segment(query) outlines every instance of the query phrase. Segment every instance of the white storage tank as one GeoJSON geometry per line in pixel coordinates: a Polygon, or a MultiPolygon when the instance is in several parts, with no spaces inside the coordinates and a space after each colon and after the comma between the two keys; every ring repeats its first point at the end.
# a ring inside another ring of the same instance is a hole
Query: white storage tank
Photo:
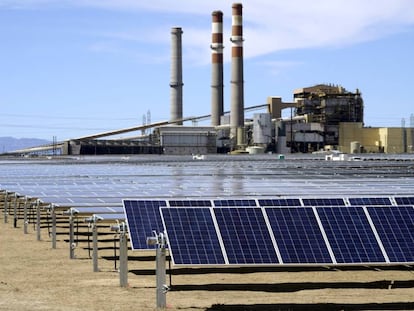
{"type": "Polygon", "coordinates": [[[251,147],[247,147],[246,150],[249,154],[263,154],[265,150],[265,148],[264,147],[256,146],[249,146],[251,147]]]}
{"type": "Polygon", "coordinates": [[[360,153],[361,147],[361,146],[360,142],[356,141],[354,141],[350,143],[350,152],[351,154],[360,153]]]}

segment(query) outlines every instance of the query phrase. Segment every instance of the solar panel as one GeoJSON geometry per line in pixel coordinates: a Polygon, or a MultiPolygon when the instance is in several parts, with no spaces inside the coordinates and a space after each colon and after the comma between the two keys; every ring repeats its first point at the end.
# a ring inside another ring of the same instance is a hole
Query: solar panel
{"type": "Polygon", "coordinates": [[[357,198],[349,198],[349,201],[351,205],[360,206],[362,205],[367,206],[367,205],[372,206],[380,206],[391,205],[391,202],[389,198],[387,197],[361,197],[357,198]]]}
{"type": "Polygon", "coordinates": [[[252,207],[235,207],[231,208],[214,208],[214,211],[228,259],[229,264],[274,264],[279,262],[276,251],[273,245],[269,231],[266,225],[264,216],[261,209],[252,207]]]}
{"type": "Polygon", "coordinates": [[[284,264],[298,263],[302,264],[307,263],[333,263],[332,259],[330,255],[325,241],[312,208],[297,207],[271,208],[269,207],[265,209],[267,215],[277,244],[284,264]]]}
{"type": "Polygon", "coordinates": [[[317,211],[333,252],[338,263],[384,263],[385,259],[378,243],[362,207],[350,206],[345,207],[318,207],[317,211]]]}
{"type": "Polygon", "coordinates": [[[300,206],[302,205],[299,199],[297,198],[287,198],[285,199],[259,199],[259,205],[264,207],[269,206],[300,206]]]}
{"type": "Polygon", "coordinates": [[[147,237],[153,236],[153,231],[160,232],[164,231],[162,221],[159,210],[160,206],[166,206],[166,202],[163,200],[123,200],[125,214],[129,231],[132,248],[133,250],[152,249],[156,246],[148,246],[146,240],[147,237]]]}
{"type": "Polygon", "coordinates": [[[395,200],[398,205],[414,205],[414,197],[395,197],[395,200]]]}
{"type": "Polygon", "coordinates": [[[343,198],[303,198],[302,200],[304,205],[307,206],[345,206],[345,204],[343,198]]]}
{"type": "Polygon", "coordinates": [[[414,208],[411,206],[399,206],[397,207],[367,207],[370,216],[379,235],[386,252],[391,262],[414,262],[414,208]]]}
{"type": "Polygon", "coordinates": [[[198,207],[196,206],[205,207],[210,207],[211,205],[211,201],[209,200],[169,200],[169,206],[172,207],[198,207]]]}
{"type": "Polygon", "coordinates": [[[244,207],[251,206],[256,206],[256,201],[253,199],[229,199],[225,200],[214,200],[214,206],[219,207],[223,207],[242,206],[246,206],[244,207]]]}
{"type": "Polygon", "coordinates": [[[225,264],[224,256],[220,244],[211,213],[210,208],[203,207],[189,208],[191,207],[181,208],[165,208],[160,208],[163,221],[168,236],[168,240],[171,257],[175,265],[216,265],[225,264]]]}

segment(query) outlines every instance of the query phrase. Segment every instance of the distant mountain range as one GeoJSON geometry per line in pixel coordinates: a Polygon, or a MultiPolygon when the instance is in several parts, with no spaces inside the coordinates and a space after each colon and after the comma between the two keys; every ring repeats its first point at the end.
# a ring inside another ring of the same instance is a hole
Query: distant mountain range
{"type": "Polygon", "coordinates": [[[50,141],[41,139],[31,138],[20,138],[20,139],[12,137],[0,137],[0,153],[4,153],[21,149],[29,147],[32,147],[41,145],[51,143],[50,141]]]}

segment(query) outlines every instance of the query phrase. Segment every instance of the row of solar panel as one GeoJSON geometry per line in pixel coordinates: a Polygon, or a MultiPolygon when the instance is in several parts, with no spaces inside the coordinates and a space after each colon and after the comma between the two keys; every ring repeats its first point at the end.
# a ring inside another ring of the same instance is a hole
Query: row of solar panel
{"type": "MultiPolygon", "coordinates": [[[[146,245],[146,237],[152,234],[152,231],[162,231],[163,227],[160,214],[159,207],[165,206],[174,207],[203,207],[220,206],[256,206],[256,200],[252,199],[224,199],[222,200],[134,200],[124,200],[125,212],[130,230],[136,238],[132,242],[132,248],[135,250],[154,248],[146,245]],[[127,212],[132,209],[131,213],[127,212]]],[[[261,199],[257,201],[263,206],[300,206],[300,198],[290,198],[288,199],[261,199]]],[[[318,199],[302,199],[302,201],[309,204],[314,202],[314,206],[324,206],[334,203],[331,205],[343,206],[343,199],[329,199],[322,198],[318,199]],[[342,205],[338,204],[342,201],[342,205]]],[[[414,204],[414,197],[405,197],[397,198],[396,196],[395,201],[400,203],[407,202],[414,204]]],[[[386,202],[389,198],[385,197],[383,198],[368,198],[374,200],[370,203],[381,202],[386,202]]],[[[358,198],[366,204],[370,201],[363,198],[358,198]]]]}
{"type": "Polygon", "coordinates": [[[348,205],[365,206],[409,205],[414,205],[414,197],[352,197],[348,198],[288,198],[266,199],[231,199],[209,200],[165,200],[165,206],[176,207],[197,207],[202,206],[207,207],[216,206],[214,207],[227,206],[304,206],[344,206],[348,205]]]}
{"type": "Polygon", "coordinates": [[[161,208],[161,215],[168,238],[170,252],[175,265],[225,265],[268,264],[273,265],[288,264],[292,265],[315,264],[387,264],[414,263],[414,208],[410,206],[386,207],[348,207],[278,207],[254,208],[250,207],[212,208],[169,208],[165,207],[161,208]]]}
{"type": "MultiPolygon", "coordinates": [[[[328,210],[323,209],[318,213],[320,207],[302,207],[296,206],[297,199],[276,199],[274,200],[257,200],[261,205],[266,206],[276,205],[283,206],[291,202],[296,208],[248,208],[238,209],[233,206],[251,206],[256,200],[214,200],[212,204],[228,208],[211,208],[212,200],[124,200],[124,207],[132,244],[134,250],[152,248],[146,245],[146,238],[152,235],[153,231],[161,232],[167,229],[172,248],[175,244],[171,241],[177,242],[177,248],[171,249],[175,264],[252,264],[261,263],[282,264],[323,263],[330,264],[375,262],[379,263],[398,262],[413,262],[414,253],[405,251],[398,257],[395,251],[386,250],[378,234],[378,229],[371,224],[374,216],[367,217],[360,228],[349,228],[348,223],[353,224],[359,219],[363,210],[365,215],[374,207],[354,207],[330,204],[331,216],[323,216],[328,210]],[[257,222],[251,233],[254,239],[250,239],[238,233],[243,227],[241,220],[253,221],[248,215],[239,217],[232,230],[221,230],[218,224],[222,223],[216,214],[225,215],[223,219],[237,219],[225,213],[234,213],[233,210],[255,215],[263,212],[263,220],[257,222]],[[187,209],[171,209],[167,207],[182,207],[184,206],[197,208],[188,208],[195,214],[185,231],[174,240],[174,233],[185,221],[175,213],[187,213],[182,211],[187,209]],[[265,250],[258,241],[265,241],[265,246],[273,245],[272,260],[256,259],[253,254],[264,254],[265,250]],[[207,257],[180,256],[183,250],[197,250],[191,243],[198,245],[206,252],[207,257]],[[228,249],[224,246],[247,242],[256,241],[251,251],[249,247],[244,251],[228,249]],[[271,225],[278,221],[282,215],[285,222],[285,228],[276,235],[271,225]],[[203,215],[207,217],[204,222],[204,226],[209,223],[202,234],[195,234],[192,224],[200,226],[199,219],[203,219],[203,215]],[[198,239],[183,245],[178,240],[189,235],[198,239]],[[215,252],[221,253],[221,260],[207,260],[208,256],[214,256],[215,252]],[[365,232],[366,240],[352,240],[359,236],[360,232],[365,232]],[[244,261],[235,255],[240,254],[244,258],[246,250],[250,255],[244,261]],[[348,213],[347,217],[334,217],[338,213],[348,213]],[[329,219],[337,220],[336,228],[330,224],[329,219]],[[262,232],[259,239],[253,232],[262,232]],[[353,238],[349,242],[352,247],[348,245],[349,235],[353,238]],[[163,214],[164,220],[161,219],[160,206],[163,214]],[[174,223],[176,218],[180,220],[179,224],[174,223]],[[223,239],[226,234],[232,239],[223,239]],[[348,249],[348,253],[344,253],[342,249],[348,249]],[[286,236],[291,237],[292,241],[287,240],[286,236]],[[323,221],[329,226],[324,228],[323,221]],[[276,217],[275,213],[283,213],[276,217]],[[203,237],[211,237],[204,241],[203,237]],[[388,252],[394,253],[389,257],[388,252]],[[380,257],[378,251],[382,251],[380,257]]],[[[397,234],[398,240],[404,240],[401,250],[411,249],[403,245],[410,245],[413,250],[413,214],[413,206],[400,207],[408,211],[404,222],[392,222],[396,225],[387,225],[392,229],[408,232],[405,238],[397,234]],[[404,224],[406,228],[400,229],[404,224]]],[[[388,204],[383,213],[388,213],[398,209],[394,206],[388,204]]],[[[323,199],[318,199],[319,204],[330,202],[323,199]]]]}

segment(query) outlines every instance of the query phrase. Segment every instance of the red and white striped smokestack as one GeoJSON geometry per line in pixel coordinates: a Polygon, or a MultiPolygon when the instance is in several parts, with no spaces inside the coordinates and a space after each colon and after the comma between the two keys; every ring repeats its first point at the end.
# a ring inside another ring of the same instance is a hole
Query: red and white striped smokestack
{"type": "Polygon", "coordinates": [[[213,11],[212,14],[212,42],[211,46],[212,54],[212,70],[211,85],[212,89],[211,98],[211,125],[213,126],[220,125],[220,119],[223,114],[224,109],[223,106],[223,50],[223,13],[220,11],[213,11]]]}
{"type": "Polygon", "coordinates": [[[242,14],[242,4],[238,3],[234,3],[232,6],[232,34],[231,38],[232,46],[231,86],[231,109],[230,114],[231,136],[234,138],[238,145],[245,142],[244,141],[243,137],[239,137],[238,131],[243,132],[244,124],[244,99],[243,54],[243,37],[242,14]]]}
{"type": "MultiPolygon", "coordinates": [[[[183,30],[179,27],[173,27],[171,30],[171,62],[170,97],[171,102],[170,105],[170,121],[180,120],[183,119],[183,91],[182,68],[182,36],[183,30]]],[[[179,122],[175,124],[181,125],[184,123],[179,122]]]]}

